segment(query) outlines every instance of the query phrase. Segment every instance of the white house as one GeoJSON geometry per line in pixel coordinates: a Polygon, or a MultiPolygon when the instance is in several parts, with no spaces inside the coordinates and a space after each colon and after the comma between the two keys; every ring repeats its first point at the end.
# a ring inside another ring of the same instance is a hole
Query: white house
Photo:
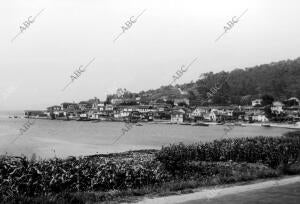
{"type": "Polygon", "coordinates": [[[217,121],[217,119],[218,111],[216,109],[212,109],[210,113],[209,114],[210,120],[213,121],[217,121]]]}
{"type": "Polygon", "coordinates": [[[114,106],[110,104],[106,104],[105,106],[105,110],[108,111],[113,111],[114,107],[114,106]]]}
{"type": "Polygon", "coordinates": [[[256,99],[252,101],[252,105],[253,107],[259,105],[261,105],[262,101],[262,99],[256,99]]]}
{"type": "Polygon", "coordinates": [[[147,113],[153,111],[153,110],[152,106],[143,105],[139,105],[141,106],[138,106],[137,111],[141,113],[147,113]]]}
{"type": "Polygon", "coordinates": [[[279,114],[283,112],[283,104],[281,102],[277,101],[273,102],[273,103],[271,107],[271,109],[272,113],[279,114]]]}
{"type": "Polygon", "coordinates": [[[130,113],[131,112],[122,110],[120,111],[115,111],[114,114],[114,118],[122,118],[129,117],[130,113]]]}
{"type": "Polygon", "coordinates": [[[218,118],[219,113],[217,109],[211,109],[210,112],[206,113],[203,114],[204,121],[205,120],[212,121],[217,121],[217,116],[218,118]]]}
{"type": "Polygon", "coordinates": [[[255,114],[252,116],[252,120],[254,121],[261,122],[268,122],[269,121],[267,117],[263,114],[255,114]]]}
{"type": "Polygon", "coordinates": [[[196,108],[196,109],[192,111],[191,116],[194,117],[202,117],[204,114],[210,112],[206,109],[202,108],[197,107],[199,108],[196,108]]]}

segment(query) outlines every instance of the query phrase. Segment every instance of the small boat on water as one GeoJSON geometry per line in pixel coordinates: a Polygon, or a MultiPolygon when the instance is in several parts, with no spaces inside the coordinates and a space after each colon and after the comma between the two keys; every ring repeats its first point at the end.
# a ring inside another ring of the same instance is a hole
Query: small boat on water
{"type": "Polygon", "coordinates": [[[198,123],[198,126],[204,126],[208,127],[210,125],[206,123],[198,123]]]}
{"type": "Polygon", "coordinates": [[[78,118],[80,119],[76,119],[76,121],[91,121],[91,119],[87,118],[78,118]]]}
{"type": "Polygon", "coordinates": [[[262,127],[271,127],[271,125],[269,124],[261,124],[262,127]]]}
{"type": "Polygon", "coordinates": [[[235,126],[245,127],[247,125],[240,123],[234,123],[235,126]]]}
{"type": "Polygon", "coordinates": [[[144,126],[142,124],[138,123],[137,122],[136,126],[144,126]]]}
{"type": "Polygon", "coordinates": [[[193,123],[190,125],[195,126],[206,126],[206,127],[210,125],[206,123],[197,122],[199,123],[193,123]]]}
{"type": "Polygon", "coordinates": [[[190,123],[182,122],[184,123],[180,123],[180,125],[192,125],[190,123]]]}

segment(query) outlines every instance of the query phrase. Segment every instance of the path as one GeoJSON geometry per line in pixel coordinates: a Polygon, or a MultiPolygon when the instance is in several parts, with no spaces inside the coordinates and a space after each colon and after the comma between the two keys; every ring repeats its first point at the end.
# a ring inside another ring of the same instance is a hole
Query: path
{"type": "Polygon", "coordinates": [[[300,176],[296,176],[277,180],[273,180],[256,183],[252,184],[235,186],[222,188],[212,188],[189,194],[169,196],[165,197],[161,197],[152,199],[148,198],[141,201],[140,203],[150,203],[161,204],[159,203],[168,204],[174,203],[189,204],[197,204],[201,203],[216,204],[226,203],[231,204],[248,203],[252,204],[253,203],[276,203],[282,203],[289,204],[300,203],[300,176]]]}

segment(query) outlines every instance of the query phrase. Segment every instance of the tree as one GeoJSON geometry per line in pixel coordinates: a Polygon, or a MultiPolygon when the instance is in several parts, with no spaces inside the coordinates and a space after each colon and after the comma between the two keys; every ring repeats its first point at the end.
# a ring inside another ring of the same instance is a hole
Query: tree
{"type": "Polygon", "coordinates": [[[271,105],[274,101],[274,97],[270,95],[266,94],[262,96],[262,106],[264,106],[271,105]]]}
{"type": "Polygon", "coordinates": [[[266,116],[268,119],[272,118],[272,114],[271,107],[270,105],[266,105],[264,108],[264,113],[265,111],[266,116]]]}
{"type": "Polygon", "coordinates": [[[166,102],[162,99],[158,99],[157,101],[156,99],[156,103],[164,103],[166,102]]]}
{"type": "MultiPolygon", "coordinates": [[[[212,105],[218,103],[223,104],[227,103],[242,104],[250,104],[251,100],[254,99],[260,98],[263,93],[267,94],[271,97],[265,97],[263,105],[271,104],[274,100],[274,98],[278,99],[280,97],[284,99],[292,97],[296,97],[300,98],[300,58],[295,60],[280,61],[275,63],[265,64],[249,68],[241,69],[235,69],[230,72],[223,72],[215,73],[211,72],[205,73],[195,82],[175,86],[188,92],[188,98],[191,100],[196,100],[207,99],[207,94],[211,88],[220,86],[216,94],[212,97],[212,105]],[[253,97],[244,97],[249,95],[253,97]]],[[[178,90],[171,86],[163,86],[155,90],[149,90],[144,92],[140,92],[141,96],[145,96],[155,100],[162,97],[173,98],[179,98],[181,95],[178,90]]]]}
{"type": "Polygon", "coordinates": [[[188,106],[185,102],[182,102],[178,103],[178,106],[187,107],[188,106]]]}
{"type": "Polygon", "coordinates": [[[170,100],[168,100],[167,99],[166,104],[170,104],[173,108],[174,104],[174,101],[170,100]]]}

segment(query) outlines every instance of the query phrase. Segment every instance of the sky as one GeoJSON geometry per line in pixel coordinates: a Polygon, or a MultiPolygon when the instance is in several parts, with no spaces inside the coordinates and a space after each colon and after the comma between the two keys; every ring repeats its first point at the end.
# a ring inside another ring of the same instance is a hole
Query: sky
{"type": "Polygon", "coordinates": [[[296,0],[230,0],[224,1],[206,0],[70,0],[1,0],[0,12],[0,110],[42,110],[49,106],[59,104],[63,102],[81,101],[96,97],[104,101],[106,94],[115,92],[117,88],[124,88],[133,92],[158,88],[163,85],[169,85],[172,81],[172,77],[183,65],[188,66],[196,57],[197,59],[180,78],[176,83],[181,84],[197,80],[201,73],[210,72],[229,71],[239,68],[244,68],[284,60],[297,58],[300,54],[300,11],[300,3],[296,0]],[[239,17],[245,10],[246,12],[219,40],[215,41],[224,31],[224,27],[234,16],[239,17]],[[20,34],[20,27],[26,21],[40,13],[27,28],[20,34]],[[84,72],[70,83],[71,77],[78,68],[87,66],[84,72]],[[137,20],[123,32],[125,23],[131,19],[137,20]],[[114,43],[114,39],[121,33],[120,37],[114,43]],[[13,39],[19,33],[18,38],[13,39]],[[68,87],[62,90],[69,83],[68,87]]]}

